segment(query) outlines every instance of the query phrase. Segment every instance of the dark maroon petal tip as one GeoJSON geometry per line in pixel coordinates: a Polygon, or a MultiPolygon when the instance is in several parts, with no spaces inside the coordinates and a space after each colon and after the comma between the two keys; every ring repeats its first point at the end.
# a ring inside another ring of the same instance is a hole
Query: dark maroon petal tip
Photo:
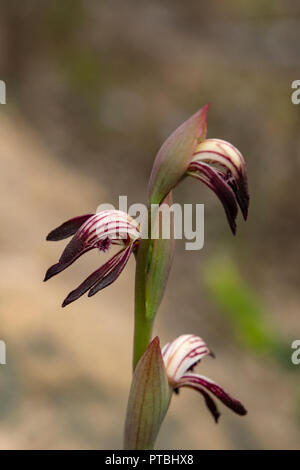
{"type": "MultiPolygon", "coordinates": [[[[218,423],[219,418],[221,415],[215,402],[211,396],[202,388],[197,386],[193,386],[192,384],[188,385],[183,385],[182,383],[181,387],[185,386],[194,390],[195,390],[200,393],[204,397],[205,403],[208,409],[212,415],[216,423],[218,423]]],[[[179,388],[174,388],[174,392],[178,395],[179,394],[180,390],[179,388]]]]}
{"type": "Polygon", "coordinates": [[[59,263],[55,263],[57,264],[52,265],[47,271],[44,278],[43,282],[45,282],[51,278],[52,277],[59,273],[61,270],[62,265],[59,263]]]}
{"type": "Polygon", "coordinates": [[[104,268],[102,265],[100,268],[95,271],[86,279],[75,289],[69,293],[67,297],[63,300],[62,307],[64,307],[68,305],[78,299],[88,291],[99,279],[103,274],[104,268]]]}
{"type": "Polygon", "coordinates": [[[238,181],[232,181],[228,182],[234,192],[240,208],[243,216],[244,220],[247,220],[249,204],[249,196],[248,189],[247,176],[245,175],[240,175],[240,177],[238,181]]]}
{"type": "Polygon", "coordinates": [[[215,402],[212,398],[206,391],[198,389],[198,390],[203,396],[205,400],[206,405],[208,409],[212,415],[217,425],[219,418],[221,415],[215,402]]]}
{"type": "Polygon", "coordinates": [[[247,180],[246,178],[242,180],[241,180],[239,184],[239,189],[237,193],[237,199],[243,215],[245,221],[246,220],[247,220],[248,215],[249,201],[249,197],[247,180]]]}
{"type": "Polygon", "coordinates": [[[181,386],[187,386],[199,389],[205,388],[222,402],[226,406],[236,413],[242,416],[246,415],[247,411],[244,407],[239,401],[235,399],[229,394],[220,386],[204,377],[197,374],[185,374],[181,379],[181,386]]]}
{"type": "Polygon", "coordinates": [[[233,411],[238,414],[242,416],[246,415],[247,414],[247,410],[245,408],[242,404],[242,403],[235,399],[216,384],[211,384],[207,383],[209,384],[202,384],[212,393],[225,405],[233,411]]]}
{"type": "Polygon", "coordinates": [[[57,263],[53,265],[47,270],[44,280],[45,281],[49,280],[49,279],[58,274],[64,270],[76,261],[80,256],[94,248],[92,247],[87,247],[72,258],[67,261],[68,262],[63,263],[60,261],[57,263]]]}
{"type": "Polygon", "coordinates": [[[71,219],[65,222],[58,227],[53,230],[47,235],[46,240],[49,241],[57,241],[62,240],[71,236],[74,235],[84,222],[86,222],[89,218],[93,216],[95,214],[88,214],[80,216],[71,219]]]}

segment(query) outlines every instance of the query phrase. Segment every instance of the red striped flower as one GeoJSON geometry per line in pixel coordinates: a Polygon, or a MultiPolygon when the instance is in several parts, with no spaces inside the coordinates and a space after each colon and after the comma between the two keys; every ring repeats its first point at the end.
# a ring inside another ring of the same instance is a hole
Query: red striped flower
{"type": "Polygon", "coordinates": [[[187,174],[192,176],[203,182],[214,191],[222,203],[228,219],[232,232],[236,233],[236,219],[239,205],[243,216],[245,220],[247,219],[249,200],[247,185],[247,179],[245,162],[241,153],[232,144],[220,139],[208,139],[197,146],[191,162],[188,167],[187,174]]]}
{"type": "Polygon", "coordinates": [[[175,130],[168,138],[159,150],[154,162],[148,188],[150,202],[154,204],[160,204],[167,194],[179,184],[187,175],[191,175],[204,183],[212,189],[221,201],[225,210],[232,232],[236,233],[236,220],[239,204],[245,221],[247,217],[249,202],[249,197],[247,183],[246,165],[242,155],[232,144],[219,139],[206,139],[207,127],[206,117],[208,109],[207,104],[175,130]]]}
{"type": "Polygon", "coordinates": [[[192,335],[183,335],[164,346],[162,350],[162,354],[169,382],[174,391],[178,394],[179,388],[186,387],[196,390],[202,394],[209,410],[217,423],[220,414],[217,407],[210,393],[216,397],[231,410],[240,415],[245,415],[247,412],[240,402],[233,398],[211,379],[201,375],[193,373],[194,367],[206,356],[212,354],[203,340],[199,337],[192,335]]]}
{"type": "Polygon", "coordinates": [[[49,233],[46,240],[56,241],[64,239],[74,235],[64,250],[58,262],[49,268],[44,279],[45,281],[64,270],[69,266],[83,254],[95,248],[105,252],[113,245],[120,245],[122,249],[94,272],[74,290],[67,296],[62,305],[63,307],[76,300],[88,291],[89,297],[95,294],[115,281],[121,273],[129,260],[131,253],[135,250],[140,238],[140,232],[138,223],[126,213],[116,210],[108,210],[93,214],[89,214],[73,218],[64,223],[49,233]]]}

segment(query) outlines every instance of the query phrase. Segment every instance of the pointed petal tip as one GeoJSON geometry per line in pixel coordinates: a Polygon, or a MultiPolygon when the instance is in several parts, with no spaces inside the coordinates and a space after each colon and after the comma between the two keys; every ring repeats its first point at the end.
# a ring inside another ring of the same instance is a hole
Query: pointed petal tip
{"type": "Polygon", "coordinates": [[[205,116],[210,108],[211,104],[209,101],[208,103],[203,106],[199,111],[203,110],[202,111],[204,114],[205,112],[205,116]]]}
{"type": "Polygon", "coordinates": [[[156,346],[160,347],[160,341],[158,336],[154,337],[150,344],[152,344],[156,346]]]}
{"type": "Polygon", "coordinates": [[[55,229],[54,229],[48,233],[46,237],[46,241],[58,241],[62,239],[58,234],[57,232],[58,232],[57,228],[55,229]]]}
{"type": "Polygon", "coordinates": [[[56,274],[57,274],[57,264],[59,263],[52,265],[46,272],[45,276],[43,280],[43,282],[44,282],[48,281],[51,278],[56,274]]]}
{"type": "Polygon", "coordinates": [[[242,214],[245,221],[247,220],[248,216],[249,203],[249,199],[248,198],[247,205],[243,208],[241,208],[242,214]]]}
{"type": "Polygon", "coordinates": [[[53,241],[52,234],[53,231],[49,233],[48,234],[46,237],[46,241],[53,241]]]}
{"type": "Polygon", "coordinates": [[[150,355],[154,354],[155,356],[159,355],[162,359],[162,354],[160,345],[160,341],[158,336],[156,336],[150,341],[145,351],[145,354],[150,354],[150,355]]]}
{"type": "Polygon", "coordinates": [[[232,222],[229,222],[231,230],[233,235],[235,236],[237,232],[237,226],[235,220],[234,222],[230,223],[232,222]]]}
{"type": "Polygon", "coordinates": [[[199,117],[201,117],[202,122],[205,121],[206,121],[207,115],[209,109],[211,104],[209,103],[205,104],[205,105],[198,109],[194,115],[195,116],[199,115],[199,117]]]}
{"type": "Polygon", "coordinates": [[[236,412],[238,414],[241,416],[244,416],[248,414],[248,412],[245,408],[241,403],[238,404],[241,405],[237,407],[236,412]]]}
{"type": "Polygon", "coordinates": [[[47,235],[46,240],[49,241],[59,241],[67,238],[75,234],[77,230],[81,227],[81,225],[94,215],[95,214],[86,214],[84,215],[78,216],[71,219],[63,223],[59,226],[54,229],[47,235]]]}
{"type": "Polygon", "coordinates": [[[63,308],[70,304],[72,301],[68,300],[68,296],[67,298],[65,298],[61,306],[63,308]]]}
{"type": "Polygon", "coordinates": [[[248,184],[246,172],[245,167],[244,167],[240,175],[239,182],[238,180],[236,186],[231,186],[234,191],[243,217],[246,222],[248,216],[249,202],[250,200],[248,188],[248,184]]]}

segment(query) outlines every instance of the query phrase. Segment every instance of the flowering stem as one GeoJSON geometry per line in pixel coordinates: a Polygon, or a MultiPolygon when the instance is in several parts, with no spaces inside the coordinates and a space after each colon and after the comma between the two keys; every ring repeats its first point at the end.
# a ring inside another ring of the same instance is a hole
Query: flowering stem
{"type": "Polygon", "coordinates": [[[145,239],[141,241],[136,259],[136,269],[135,292],[135,316],[134,339],[133,366],[134,370],[138,361],[145,351],[151,339],[153,323],[154,323],[154,318],[147,318],[146,309],[146,279],[148,264],[149,251],[151,244],[151,239],[145,239]]]}
{"type": "MultiPolygon", "coordinates": [[[[151,339],[153,325],[155,317],[163,296],[173,258],[174,248],[174,238],[171,217],[169,221],[170,225],[170,236],[165,238],[161,232],[161,214],[157,211],[152,211],[151,205],[148,209],[148,221],[147,238],[142,237],[137,251],[136,260],[135,308],[134,354],[133,365],[134,370],[138,361],[145,351],[151,339]]],[[[172,205],[172,194],[170,192],[159,208],[172,205]]]]}

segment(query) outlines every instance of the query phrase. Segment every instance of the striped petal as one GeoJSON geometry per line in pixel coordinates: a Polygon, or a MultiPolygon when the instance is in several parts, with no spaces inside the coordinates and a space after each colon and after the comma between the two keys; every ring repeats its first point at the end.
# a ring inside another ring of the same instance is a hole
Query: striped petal
{"type": "Polygon", "coordinates": [[[194,335],[182,335],[173,341],[165,345],[162,351],[163,358],[170,383],[176,387],[176,385],[183,375],[192,368],[204,357],[211,353],[205,343],[201,338],[194,335]]]}
{"type": "MultiPolygon", "coordinates": [[[[115,210],[109,210],[100,212],[88,217],[84,223],[81,223],[79,228],[71,240],[65,248],[59,260],[59,262],[49,268],[45,277],[45,281],[64,270],[80,257],[81,255],[94,248],[98,248],[102,251],[106,251],[112,243],[124,245],[132,244],[140,238],[139,226],[135,220],[130,217],[127,213],[115,210]]],[[[52,241],[58,238],[60,232],[54,232],[59,228],[50,233],[52,241]]],[[[66,233],[65,229],[62,230],[66,233]]]]}
{"type": "MultiPolygon", "coordinates": [[[[226,406],[236,413],[240,415],[246,415],[247,411],[241,403],[226,392],[223,388],[218,385],[213,381],[204,376],[199,375],[197,374],[189,373],[182,376],[177,384],[177,388],[183,387],[187,387],[192,388],[197,390],[203,394],[203,389],[207,390],[220,400],[226,406]]],[[[213,410],[209,407],[210,411],[213,410]]]]}
{"type": "MultiPolygon", "coordinates": [[[[208,139],[198,145],[196,149],[188,170],[188,174],[192,174],[192,176],[196,176],[195,173],[199,172],[203,175],[203,166],[198,167],[197,164],[205,164],[211,168],[216,170],[216,172],[223,180],[225,185],[232,190],[234,196],[240,208],[245,220],[247,219],[249,200],[247,178],[245,161],[239,150],[229,143],[220,139],[208,139]]],[[[210,179],[207,175],[206,178],[210,179]]]]}
{"type": "Polygon", "coordinates": [[[58,241],[69,237],[75,234],[80,227],[90,218],[95,214],[87,214],[85,215],[79,216],[71,219],[65,222],[58,227],[53,230],[47,235],[46,240],[51,241],[58,241]]]}
{"type": "Polygon", "coordinates": [[[212,167],[206,163],[197,162],[193,162],[190,166],[189,174],[202,182],[212,189],[220,200],[223,206],[231,229],[234,235],[236,232],[236,219],[238,211],[236,197],[232,189],[228,183],[223,178],[222,174],[212,167]]]}
{"type": "Polygon", "coordinates": [[[75,236],[87,244],[92,245],[102,243],[100,242],[107,239],[124,241],[135,240],[140,238],[139,226],[135,220],[126,213],[118,210],[106,210],[96,214],[88,220],[81,227],[75,236]]]}

